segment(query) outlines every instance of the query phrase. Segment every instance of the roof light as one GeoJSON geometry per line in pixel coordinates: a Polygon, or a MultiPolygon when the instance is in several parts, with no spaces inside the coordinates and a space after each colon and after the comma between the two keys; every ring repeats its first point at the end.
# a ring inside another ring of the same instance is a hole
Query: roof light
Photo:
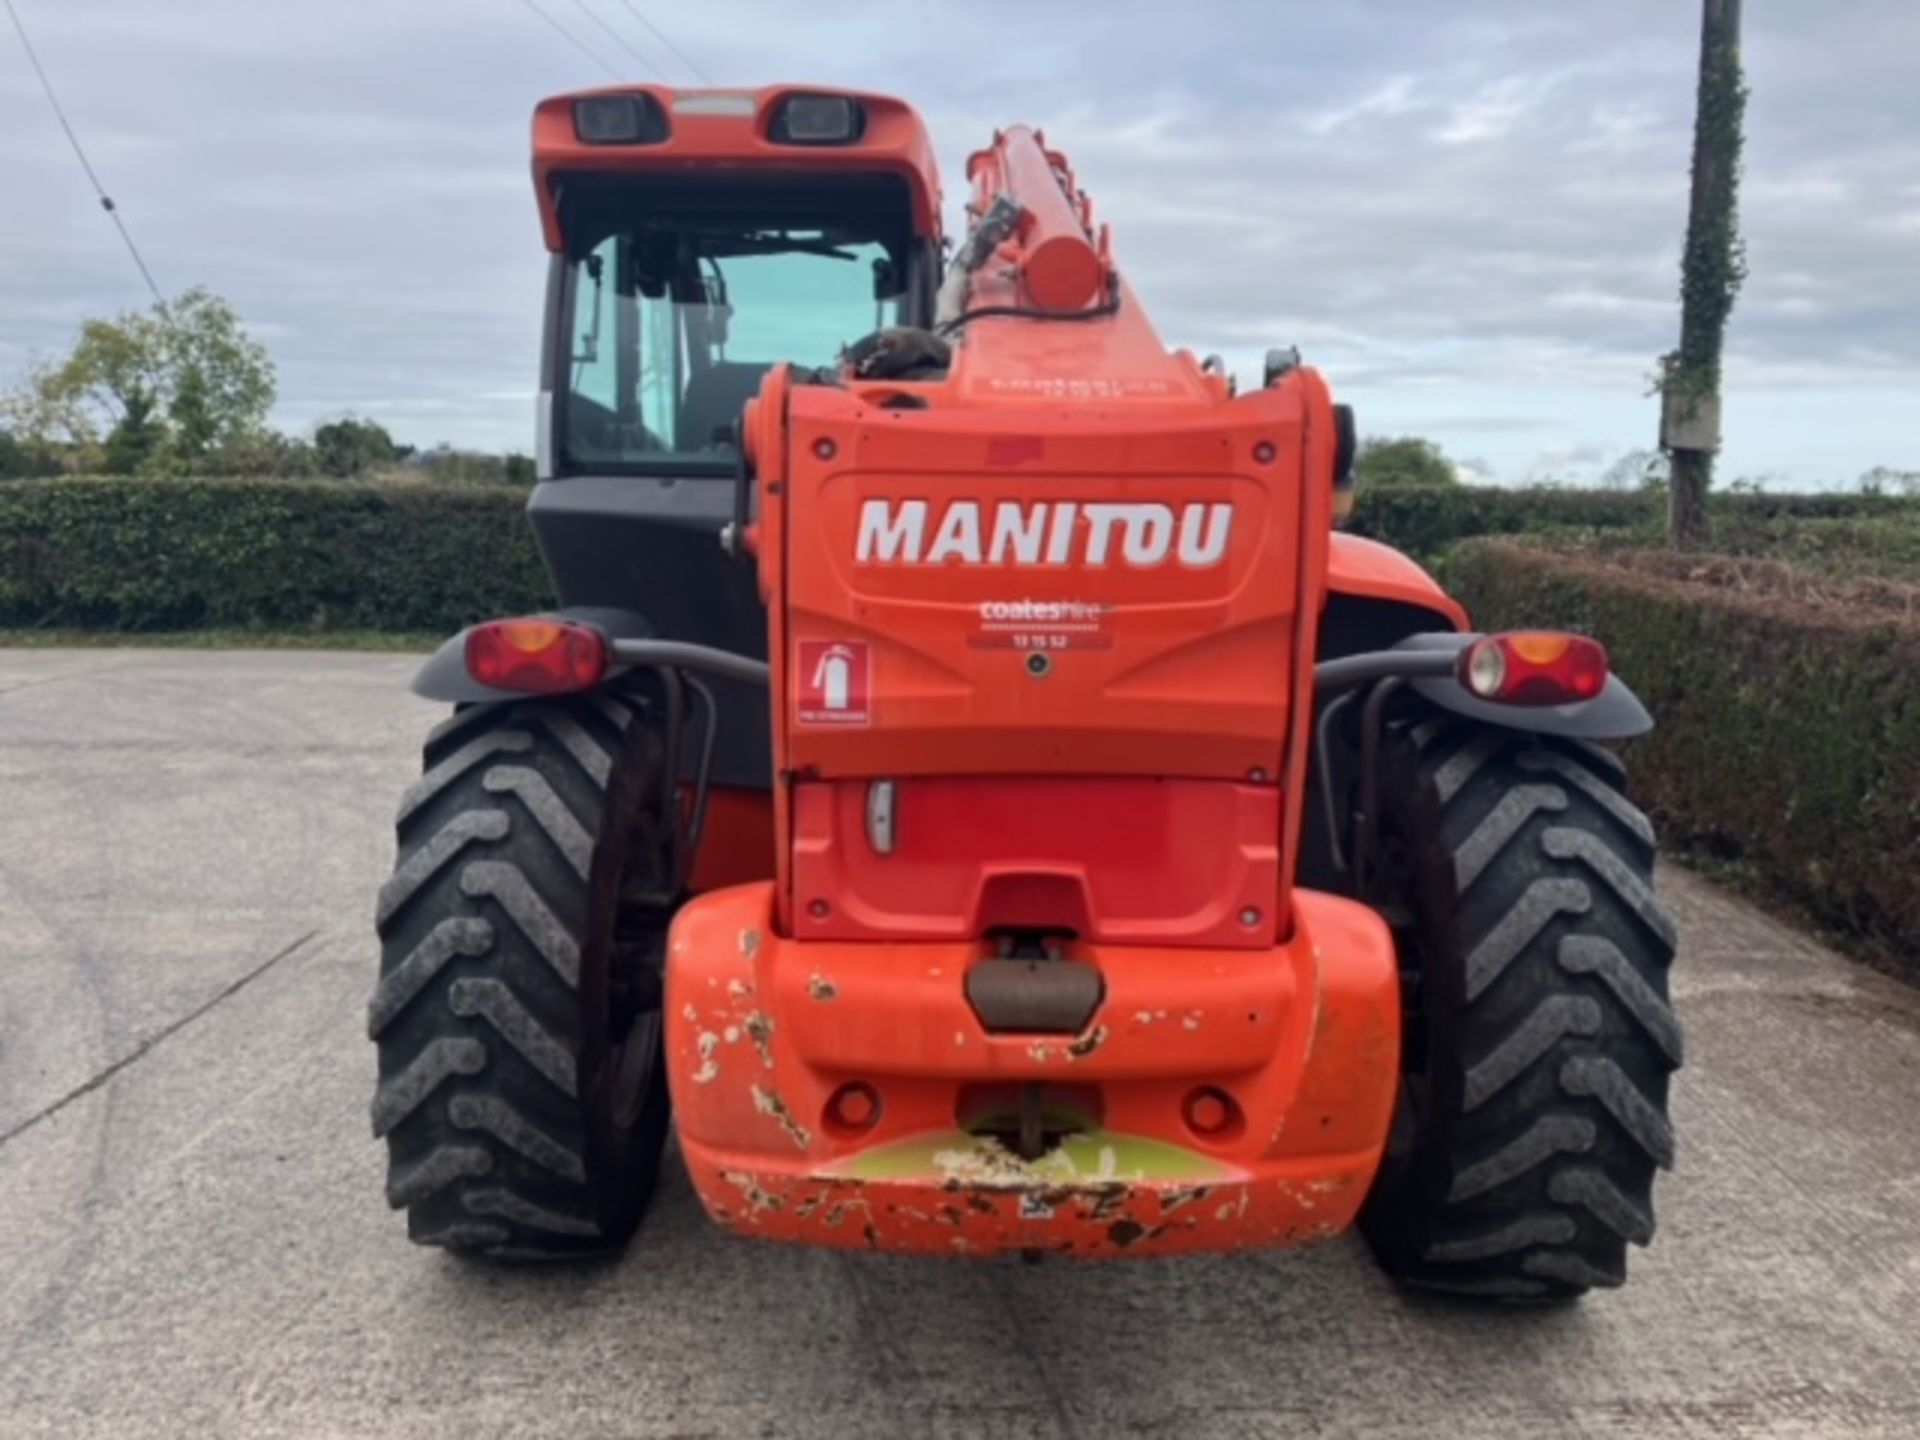
{"type": "Polygon", "coordinates": [[[567,693],[592,688],[605,677],[608,660],[608,643],[598,630],[576,622],[536,617],[488,621],[468,630],[465,643],[465,662],[469,675],[480,683],[500,689],[531,694],[567,693]]]}
{"type": "Polygon", "coordinates": [[[1579,703],[1597,697],[1606,686],[1610,665],[1605,648],[1591,638],[1556,632],[1520,631],[1488,635],[1462,651],[1457,672],[1461,683],[1476,697],[1499,703],[1527,706],[1549,706],[1579,703]]]}
{"type": "Polygon", "coordinates": [[[573,107],[574,125],[577,138],[585,144],[654,144],[668,140],[671,130],[665,112],[652,96],[644,94],[587,96],[576,100],[573,107]]]}
{"type": "Polygon", "coordinates": [[[865,129],[865,112],[851,97],[816,94],[796,94],[786,98],[775,111],[770,128],[770,137],[777,142],[801,145],[837,145],[854,143],[865,129]]]}

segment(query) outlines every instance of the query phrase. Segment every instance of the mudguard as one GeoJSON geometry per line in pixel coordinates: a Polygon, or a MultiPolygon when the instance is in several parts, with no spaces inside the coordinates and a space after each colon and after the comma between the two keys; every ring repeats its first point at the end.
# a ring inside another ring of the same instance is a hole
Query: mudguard
{"type": "MultiPolygon", "coordinates": [[[[482,684],[471,677],[465,665],[466,628],[443,643],[415,675],[410,689],[424,699],[460,704],[526,699],[524,694],[482,684]]],[[[542,617],[569,620],[595,627],[612,639],[645,639],[654,636],[654,627],[646,617],[634,611],[608,607],[568,607],[542,612],[542,617]]]]}
{"type": "MultiPolygon", "coordinates": [[[[1518,731],[1592,740],[1620,740],[1645,734],[1653,728],[1654,720],[1642,702],[1619,676],[1611,674],[1601,694],[1592,700],[1564,706],[1516,706],[1487,701],[1473,695],[1451,675],[1412,679],[1407,681],[1420,696],[1437,707],[1476,721],[1518,731]]],[[[1456,654],[1483,636],[1476,633],[1424,633],[1406,637],[1394,649],[1438,650],[1456,654]]]]}
{"type": "Polygon", "coordinates": [[[1468,626],[1466,611],[1420,565],[1392,547],[1355,535],[1335,531],[1329,542],[1327,585],[1330,596],[1347,596],[1359,600],[1376,600],[1426,610],[1462,631],[1468,626]]]}

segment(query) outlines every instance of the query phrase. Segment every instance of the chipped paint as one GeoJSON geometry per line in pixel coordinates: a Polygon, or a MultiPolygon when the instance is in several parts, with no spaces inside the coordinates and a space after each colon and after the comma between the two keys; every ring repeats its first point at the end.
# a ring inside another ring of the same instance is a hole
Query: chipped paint
{"type": "Polygon", "coordinates": [[[782,1203],[780,1198],[762,1189],[753,1175],[731,1170],[723,1170],[721,1174],[724,1181],[740,1190],[749,1212],[747,1218],[751,1221],[756,1220],[763,1213],[780,1210],[782,1203]]]}
{"type": "Polygon", "coordinates": [[[1037,1064],[1046,1064],[1053,1058],[1055,1047],[1042,1042],[1036,1042],[1028,1047],[1028,1055],[1037,1064]]]}
{"type": "Polygon", "coordinates": [[[955,1031],[955,1046],[964,1046],[967,1042],[967,1037],[964,1031],[955,1031]]]}
{"type": "Polygon", "coordinates": [[[730,1045],[737,1044],[741,1037],[741,1029],[736,1025],[727,1025],[722,1033],[724,1041],[730,1045]]]}
{"type": "Polygon", "coordinates": [[[1182,1028],[1190,1032],[1196,1031],[1200,1028],[1204,1012],[1196,1010],[1186,1012],[1181,1021],[1182,1028]]]}
{"type": "Polygon", "coordinates": [[[756,1010],[748,1014],[743,1021],[744,1028],[759,1054],[764,1066],[769,1069],[775,1068],[772,1047],[773,1021],[762,1012],[756,1010]]]}
{"type": "Polygon", "coordinates": [[[761,932],[756,928],[748,927],[742,929],[739,936],[739,950],[742,955],[749,958],[755,957],[760,947],[761,939],[761,932]]]}
{"type": "Polygon", "coordinates": [[[693,1004],[689,1003],[683,1007],[682,1013],[685,1020],[689,1023],[697,1023],[699,1016],[697,1008],[693,1004]]]}
{"type": "Polygon", "coordinates": [[[703,1085],[711,1082],[718,1074],[718,1065],[713,1056],[718,1044],[718,1036],[711,1031],[702,1031],[696,1038],[696,1044],[701,1063],[691,1077],[694,1083],[703,1085]]]}
{"type": "Polygon", "coordinates": [[[831,980],[816,973],[810,976],[808,983],[808,993],[813,1000],[824,1003],[833,1001],[838,996],[838,990],[831,980]]]}
{"type": "Polygon", "coordinates": [[[1105,1025],[1096,1025],[1089,1034],[1067,1046],[1065,1054],[1070,1061],[1085,1058],[1098,1050],[1108,1037],[1108,1031],[1105,1025]]]}
{"type": "Polygon", "coordinates": [[[802,1151],[806,1150],[811,1144],[811,1132],[795,1118],[782,1098],[775,1092],[762,1089],[757,1083],[749,1087],[756,1110],[774,1119],[802,1151]]]}
{"type": "Polygon", "coordinates": [[[1162,1215],[1169,1215],[1186,1206],[1205,1199],[1215,1187],[1200,1185],[1161,1192],[1160,1207],[1162,1215]]]}
{"type": "Polygon", "coordinates": [[[727,982],[727,993],[734,998],[743,998],[753,993],[753,985],[735,977],[727,982]]]}

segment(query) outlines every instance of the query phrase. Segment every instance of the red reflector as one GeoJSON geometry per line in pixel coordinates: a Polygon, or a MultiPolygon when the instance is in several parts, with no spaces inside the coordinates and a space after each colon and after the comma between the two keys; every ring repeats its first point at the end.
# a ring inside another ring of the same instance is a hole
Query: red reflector
{"type": "Polygon", "coordinates": [[[1590,638],[1556,632],[1524,631],[1495,634],[1480,639],[1461,653],[1458,670],[1459,681],[1476,697],[1500,703],[1527,706],[1563,705],[1594,699],[1604,689],[1610,672],[1606,649],[1590,638]]]}
{"type": "Polygon", "coordinates": [[[533,694],[573,692],[594,687],[605,677],[608,656],[606,642],[598,631],[572,621],[530,618],[489,621],[471,628],[465,642],[465,665],[472,679],[495,688],[533,694]]]}

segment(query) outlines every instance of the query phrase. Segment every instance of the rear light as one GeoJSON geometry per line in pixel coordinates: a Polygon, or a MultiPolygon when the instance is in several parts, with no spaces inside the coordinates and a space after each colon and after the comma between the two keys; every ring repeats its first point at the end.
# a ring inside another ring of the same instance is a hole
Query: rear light
{"type": "Polygon", "coordinates": [[[573,108],[574,128],[578,139],[585,144],[657,144],[669,138],[670,125],[664,110],[652,96],[644,94],[591,96],[575,100],[573,108]]]}
{"type": "Polygon", "coordinates": [[[815,94],[796,94],[785,99],[775,111],[769,129],[770,138],[776,142],[800,145],[849,145],[859,139],[865,128],[865,111],[850,97],[815,94]]]}
{"type": "Polygon", "coordinates": [[[531,694],[566,693],[592,688],[605,677],[608,660],[607,641],[595,628],[564,620],[524,618],[484,622],[468,631],[465,644],[465,662],[468,673],[476,681],[495,688],[531,694]]]}
{"type": "Polygon", "coordinates": [[[1523,631],[1489,635],[1471,644],[1460,656],[1458,674],[1461,683],[1474,695],[1484,700],[1523,706],[1546,706],[1576,703],[1596,698],[1607,684],[1609,665],[1606,649],[1591,638],[1555,632],[1523,631]]]}

